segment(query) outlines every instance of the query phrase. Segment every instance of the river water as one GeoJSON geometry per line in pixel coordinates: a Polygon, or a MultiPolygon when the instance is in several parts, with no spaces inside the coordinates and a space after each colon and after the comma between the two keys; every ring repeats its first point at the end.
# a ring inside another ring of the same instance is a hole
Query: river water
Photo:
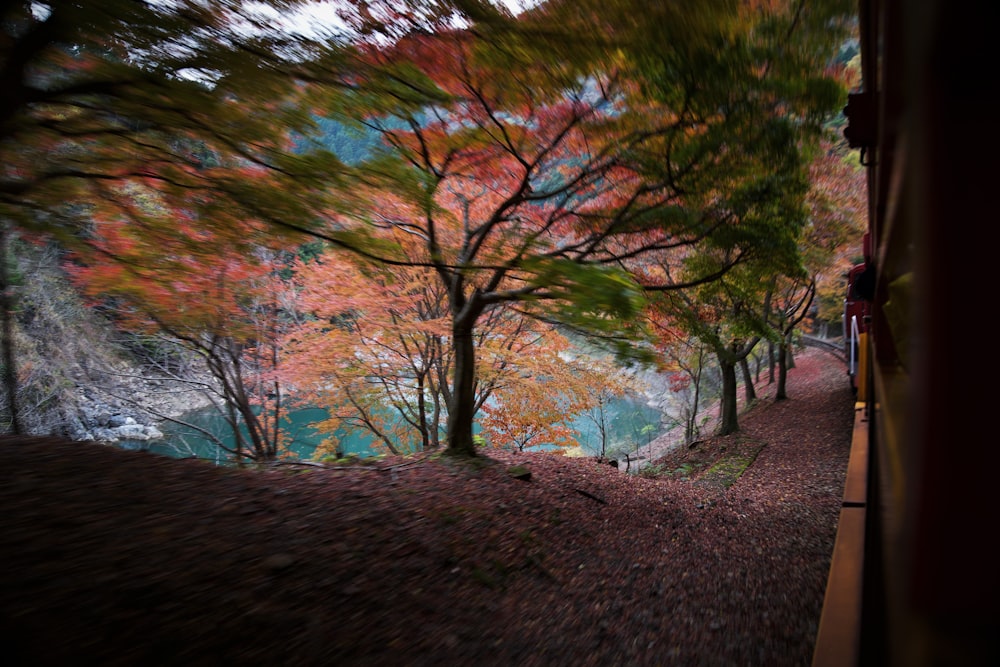
{"type": "MultiPolygon", "coordinates": [[[[609,438],[606,452],[608,456],[621,456],[624,451],[634,452],[640,447],[645,446],[661,433],[661,412],[639,400],[621,399],[611,403],[606,409],[609,438]]],[[[176,458],[196,457],[226,463],[226,453],[197,431],[171,422],[165,422],[159,426],[164,433],[164,439],[152,441],[123,441],[119,444],[125,449],[139,449],[176,458]]],[[[283,426],[292,438],[291,447],[293,457],[305,460],[311,459],[317,446],[327,435],[317,432],[313,424],[325,418],[325,411],[319,407],[292,411],[283,426]]],[[[233,444],[233,436],[229,426],[217,411],[211,408],[182,415],[179,419],[205,428],[228,445],[233,444]]],[[[582,455],[593,456],[600,454],[601,442],[600,432],[593,419],[585,414],[577,416],[571,426],[580,433],[578,440],[582,455]]],[[[363,433],[338,433],[343,453],[371,456],[377,453],[371,437],[363,433]]]]}

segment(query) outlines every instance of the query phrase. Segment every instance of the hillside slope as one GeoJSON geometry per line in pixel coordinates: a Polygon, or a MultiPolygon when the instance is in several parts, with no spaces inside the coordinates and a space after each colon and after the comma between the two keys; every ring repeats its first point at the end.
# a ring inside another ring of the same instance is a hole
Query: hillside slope
{"type": "MultiPolygon", "coordinates": [[[[145,439],[160,433],[156,427],[163,415],[176,416],[190,409],[206,406],[209,401],[200,389],[208,379],[202,365],[179,348],[151,336],[128,335],[116,330],[106,315],[84,301],[62,270],[65,253],[54,244],[36,244],[17,240],[7,260],[13,283],[13,339],[19,387],[17,399],[23,432],[38,435],[62,435],[77,440],[92,439],[112,442],[120,438],[145,439]]],[[[11,422],[5,388],[0,382],[0,432],[11,432],[11,422]]]]}
{"type": "Polygon", "coordinates": [[[686,480],[637,478],[592,460],[494,452],[474,466],[431,457],[382,461],[375,466],[338,469],[286,465],[258,471],[224,469],[90,444],[44,439],[0,439],[0,629],[9,664],[196,665],[808,665],[819,619],[848,457],[854,402],[842,365],[830,355],[807,349],[789,375],[789,401],[764,402],[742,417],[742,432],[673,452],[664,470],[682,469],[686,459],[751,446],[757,457],[729,488],[691,473],[686,480]],[[517,479],[509,468],[525,465],[531,479],[517,479]]]}

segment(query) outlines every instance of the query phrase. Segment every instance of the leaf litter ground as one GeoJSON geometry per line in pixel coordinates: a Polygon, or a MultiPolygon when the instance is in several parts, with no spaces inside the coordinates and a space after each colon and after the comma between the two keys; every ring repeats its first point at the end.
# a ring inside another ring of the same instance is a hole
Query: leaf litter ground
{"type": "Polygon", "coordinates": [[[789,401],[773,402],[767,396],[741,416],[741,432],[673,450],[654,464],[666,473],[658,478],[636,477],[590,459],[494,452],[474,466],[433,456],[383,461],[374,466],[334,468],[281,465],[262,470],[237,470],[51,438],[0,438],[0,636],[13,665],[232,665],[809,665],[821,608],[847,465],[854,402],[842,362],[819,350],[805,350],[788,376],[789,401]],[[528,480],[509,473],[514,465],[528,468],[528,480]]]}

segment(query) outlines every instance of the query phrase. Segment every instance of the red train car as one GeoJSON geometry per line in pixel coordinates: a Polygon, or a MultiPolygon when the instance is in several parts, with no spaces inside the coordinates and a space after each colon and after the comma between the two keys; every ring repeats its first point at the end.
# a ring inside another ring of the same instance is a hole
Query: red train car
{"type": "Polygon", "coordinates": [[[842,320],[845,357],[852,386],[859,394],[859,400],[864,400],[866,392],[865,377],[867,338],[871,314],[871,305],[874,294],[874,276],[873,265],[870,261],[869,244],[869,234],[864,234],[864,253],[865,261],[855,265],[848,271],[846,278],[846,288],[842,320]]]}

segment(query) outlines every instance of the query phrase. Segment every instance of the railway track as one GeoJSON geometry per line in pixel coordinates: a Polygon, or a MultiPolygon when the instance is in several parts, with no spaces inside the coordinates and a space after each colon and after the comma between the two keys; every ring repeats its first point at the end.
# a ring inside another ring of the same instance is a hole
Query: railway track
{"type": "Polygon", "coordinates": [[[802,335],[801,340],[802,344],[806,346],[822,350],[832,354],[845,364],[847,363],[846,354],[840,339],[824,339],[806,335],[802,335]]]}

